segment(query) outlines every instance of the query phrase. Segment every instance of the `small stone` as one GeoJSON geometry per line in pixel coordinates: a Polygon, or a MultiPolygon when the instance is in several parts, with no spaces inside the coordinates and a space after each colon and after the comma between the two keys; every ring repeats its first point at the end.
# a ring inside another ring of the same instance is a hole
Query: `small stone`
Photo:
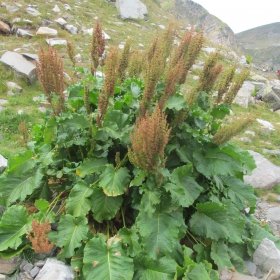
{"type": "Polygon", "coordinates": [[[27,9],[26,7],[26,12],[31,15],[34,16],[38,16],[42,14],[37,10],[33,8],[29,7],[27,9]]]}
{"type": "Polygon", "coordinates": [[[61,26],[63,26],[67,24],[67,23],[63,18],[59,18],[56,20],[54,21],[56,22],[61,26]]]}
{"type": "Polygon", "coordinates": [[[17,36],[20,37],[32,37],[35,36],[28,31],[23,29],[22,29],[19,28],[16,33],[17,36]]]}
{"type": "Polygon", "coordinates": [[[44,113],[48,110],[44,107],[38,107],[38,110],[43,113],[44,113]]]}
{"type": "Polygon", "coordinates": [[[72,25],[68,24],[66,26],[65,24],[65,29],[68,31],[72,34],[77,34],[78,32],[78,28],[72,25]]]}
{"type": "Polygon", "coordinates": [[[23,114],[23,110],[21,109],[19,110],[18,110],[17,114],[19,115],[23,114]]]}
{"type": "Polygon", "coordinates": [[[37,261],[33,264],[37,267],[43,267],[45,263],[45,261],[37,261]]]}
{"type": "Polygon", "coordinates": [[[264,120],[258,119],[256,119],[258,122],[266,128],[270,130],[275,130],[274,126],[269,122],[264,120]]]}
{"type": "MultiPolygon", "coordinates": [[[[5,158],[0,154],[0,174],[6,169],[7,165],[7,159],[5,158]]],[[[2,271],[1,270],[1,260],[2,260],[0,257],[0,273],[6,273],[2,271]]]]}
{"type": "Polygon", "coordinates": [[[165,28],[165,26],[163,25],[158,25],[160,28],[164,30],[165,28]]]}
{"type": "Polygon", "coordinates": [[[56,4],[55,7],[51,10],[55,12],[60,12],[60,10],[58,6],[56,4]]]}
{"type": "Polygon", "coordinates": [[[45,27],[40,27],[36,33],[36,35],[44,35],[57,36],[58,33],[57,30],[51,28],[45,27]]]}
{"type": "Polygon", "coordinates": [[[65,11],[66,10],[71,10],[71,8],[68,4],[64,4],[65,11]]]}
{"type": "Polygon", "coordinates": [[[6,280],[6,276],[2,274],[0,274],[0,280],[6,280]]]}
{"type": "Polygon", "coordinates": [[[260,203],[257,205],[260,209],[264,209],[268,207],[268,203],[260,203]]]}
{"type": "Polygon", "coordinates": [[[23,272],[23,268],[27,263],[28,265],[28,261],[25,259],[23,259],[20,265],[20,271],[23,272]]]}
{"type": "Polygon", "coordinates": [[[4,259],[0,258],[0,273],[5,274],[11,274],[19,267],[20,263],[20,258],[17,256],[12,258],[6,259],[4,259]]]}
{"type": "Polygon", "coordinates": [[[40,270],[36,265],[29,273],[32,278],[34,278],[39,272],[40,270]]]}
{"type": "Polygon", "coordinates": [[[255,276],[257,268],[256,264],[252,263],[254,262],[244,261],[245,266],[247,271],[251,272],[250,273],[250,275],[255,276]]]}
{"type": "Polygon", "coordinates": [[[31,271],[34,266],[32,265],[34,264],[28,263],[27,264],[23,266],[23,271],[27,272],[28,273],[31,271]]]}
{"type": "Polygon", "coordinates": [[[6,100],[0,99],[0,105],[4,105],[8,104],[8,101],[6,100]]]}
{"type": "Polygon", "coordinates": [[[65,46],[67,45],[67,41],[66,40],[58,39],[46,39],[46,43],[47,41],[48,45],[52,46],[57,45],[65,45],[65,46]]]}
{"type": "Polygon", "coordinates": [[[271,207],[273,208],[269,208],[267,212],[267,218],[272,221],[273,221],[278,224],[280,224],[280,207],[271,207]]]}
{"type": "Polygon", "coordinates": [[[16,83],[12,82],[7,82],[7,84],[8,90],[9,90],[14,93],[18,93],[17,94],[21,93],[23,89],[18,85],[16,83]]]}

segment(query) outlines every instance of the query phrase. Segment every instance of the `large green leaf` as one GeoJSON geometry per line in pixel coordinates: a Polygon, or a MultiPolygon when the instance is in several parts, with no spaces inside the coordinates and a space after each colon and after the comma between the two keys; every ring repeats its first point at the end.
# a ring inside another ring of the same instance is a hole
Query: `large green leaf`
{"type": "Polygon", "coordinates": [[[22,201],[29,195],[31,195],[35,189],[37,189],[40,185],[41,180],[44,176],[42,168],[38,168],[35,173],[26,174],[26,175],[20,178],[8,176],[2,180],[0,182],[0,204],[3,205],[9,205],[17,200],[22,201]]]}
{"type": "Polygon", "coordinates": [[[129,171],[126,167],[123,167],[117,170],[116,171],[114,167],[112,164],[108,164],[106,168],[102,174],[100,176],[100,183],[99,183],[106,195],[111,196],[117,196],[123,194],[126,190],[126,186],[129,182],[130,178],[129,171]]]}
{"type": "Polygon", "coordinates": [[[229,233],[227,227],[227,207],[213,202],[209,202],[202,204],[196,204],[197,212],[193,214],[189,222],[191,230],[196,234],[203,237],[210,238],[216,240],[229,238],[229,233]]]}
{"type": "Polygon", "coordinates": [[[131,257],[135,257],[141,250],[141,246],[139,242],[139,236],[135,227],[136,226],[134,226],[129,229],[125,227],[119,230],[118,235],[119,236],[123,239],[123,244],[125,244],[129,247],[127,249],[128,253],[131,257]]]}
{"type": "Polygon", "coordinates": [[[177,111],[179,111],[183,109],[186,109],[187,107],[187,105],[185,99],[184,100],[183,96],[171,96],[166,102],[165,108],[174,109],[177,111]]]}
{"type": "Polygon", "coordinates": [[[70,193],[69,197],[66,202],[66,210],[67,214],[70,214],[75,217],[82,216],[86,216],[91,206],[91,202],[89,198],[93,192],[93,190],[89,187],[85,181],[79,181],[72,189],[70,193]]]}
{"type": "Polygon", "coordinates": [[[93,158],[89,159],[86,159],[76,170],[76,174],[82,178],[93,173],[100,174],[104,169],[107,163],[107,160],[104,158],[97,159],[93,158]]]}
{"type": "MultiPolygon", "coordinates": [[[[117,124],[117,126],[120,132],[122,131],[124,127],[130,123],[129,115],[122,112],[123,111],[117,110],[109,110],[106,114],[104,119],[107,121],[109,121],[117,124]]],[[[106,125],[106,122],[103,124],[106,125]]]]}
{"type": "Polygon", "coordinates": [[[196,264],[193,269],[189,272],[187,272],[187,273],[183,279],[184,280],[211,280],[210,276],[206,269],[204,264],[202,263],[198,263],[200,264],[196,264]]]}
{"type": "Polygon", "coordinates": [[[235,159],[228,155],[222,152],[218,149],[209,149],[205,152],[202,150],[198,150],[194,152],[193,156],[194,160],[194,164],[197,170],[201,173],[207,177],[210,177],[216,175],[229,175],[233,176],[235,175],[237,171],[242,171],[242,167],[235,159]]]}
{"type": "Polygon", "coordinates": [[[147,213],[150,218],[153,213],[154,213],[156,209],[156,205],[160,203],[161,199],[160,201],[161,191],[156,186],[153,190],[147,189],[144,190],[144,194],[142,194],[141,204],[141,208],[147,213]]]}
{"type": "Polygon", "coordinates": [[[59,247],[63,247],[62,254],[64,258],[69,258],[75,255],[75,249],[80,247],[82,243],[87,237],[88,228],[87,223],[87,219],[84,217],[74,217],[68,214],[66,214],[60,218],[58,225],[58,229],[57,233],[54,237],[55,244],[59,246],[59,247]]]}
{"type": "Polygon", "coordinates": [[[94,219],[101,223],[104,220],[109,220],[115,217],[116,214],[119,210],[122,204],[123,200],[121,196],[114,197],[110,197],[105,194],[104,193],[102,189],[94,189],[91,196],[91,210],[93,214],[94,219]]]}
{"type": "Polygon", "coordinates": [[[41,161],[44,166],[48,166],[49,165],[53,162],[54,150],[53,150],[51,145],[47,144],[46,144],[41,147],[40,148],[38,153],[40,161],[41,161]]]}
{"type": "Polygon", "coordinates": [[[224,269],[225,267],[232,268],[233,266],[231,262],[230,263],[230,258],[228,252],[228,248],[224,243],[223,241],[218,241],[220,242],[212,242],[211,249],[211,257],[216,265],[217,265],[218,269],[224,269]]]}
{"type": "Polygon", "coordinates": [[[56,120],[53,116],[53,118],[49,119],[46,124],[44,132],[44,138],[43,136],[44,142],[49,144],[56,139],[57,135],[57,125],[56,120]]]}
{"type": "Polygon", "coordinates": [[[86,244],[84,251],[84,263],[83,272],[86,280],[98,279],[115,280],[128,280],[132,279],[133,275],[134,268],[132,258],[127,257],[125,252],[123,249],[121,239],[117,236],[115,236],[106,241],[105,237],[101,235],[93,238],[86,244]]]}
{"type": "Polygon", "coordinates": [[[246,208],[250,207],[254,207],[256,203],[256,196],[255,198],[253,187],[247,184],[246,184],[241,180],[235,177],[227,177],[223,176],[222,178],[223,182],[230,188],[226,188],[224,192],[226,193],[229,199],[231,199],[239,210],[243,210],[246,208]]]}
{"type": "Polygon", "coordinates": [[[22,176],[22,175],[30,170],[35,166],[36,162],[34,157],[33,156],[33,152],[31,151],[26,151],[22,153],[21,153],[15,157],[8,160],[8,165],[9,171],[13,176],[18,177],[22,176]]]}
{"type": "Polygon", "coordinates": [[[70,131],[74,131],[78,129],[84,129],[88,128],[90,124],[87,117],[84,115],[74,114],[69,115],[69,117],[59,122],[63,126],[63,130],[65,131],[69,130],[70,131]]]}
{"type": "Polygon", "coordinates": [[[229,200],[223,200],[223,202],[228,208],[227,216],[228,220],[226,226],[228,230],[229,234],[229,241],[232,243],[243,243],[242,236],[244,232],[246,223],[245,219],[242,216],[240,212],[233,203],[229,200]]]}
{"type": "Polygon", "coordinates": [[[180,226],[185,223],[181,212],[166,212],[168,211],[162,213],[158,211],[154,213],[149,217],[147,213],[143,211],[140,211],[136,223],[136,227],[139,228],[139,233],[142,237],[143,245],[145,250],[151,258],[156,259],[159,253],[167,254],[171,252],[178,239],[180,226]]]}
{"type": "Polygon", "coordinates": [[[135,263],[135,268],[136,272],[134,276],[133,280],[172,280],[174,279],[175,271],[177,264],[173,259],[167,257],[163,257],[159,259],[155,260],[152,259],[145,255],[141,254],[137,255],[134,261],[135,263]]]}
{"type": "Polygon", "coordinates": [[[190,164],[188,165],[182,166],[175,169],[172,173],[171,177],[171,181],[173,184],[169,183],[164,186],[165,189],[171,193],[172,200],[174,205],[179,206],[188,207],[193,204],[193,203],[197,198],[201,192],[202,192],[203,188],[197,184],[194,177],[192,177],[192,165],[190,164]]]}
{"type": "Polygon", "coordinates": [[[24,206],[13,205],[6,210],[2,217],[0,221],[0,252],[9,248],[13,249],[17,249],[21,245],[22,241],[22,237],[27,234],[28,215],[26,210],[24,206]]]}

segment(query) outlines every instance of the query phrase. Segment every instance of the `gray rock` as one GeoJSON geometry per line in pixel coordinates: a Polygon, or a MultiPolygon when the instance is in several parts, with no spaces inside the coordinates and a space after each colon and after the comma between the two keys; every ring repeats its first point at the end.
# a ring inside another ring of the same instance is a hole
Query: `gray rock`
{"type": "Polygon", "coordinates": [[[209,54],[215,52],[216,52],[216,48],[206,47],[205,47],[201,49],[209,54]]]}
{"type": "Polygon", "coordinates": [[[262,202],[264,203],[260,202],[262,203],[258,203],[257,205],[260,209],[264,209],[268,208],[268,203],[262,202]]]}
{"type": "Polygon", "coordinates": [[[28,274],[30,273],[24,272],[20,272],[17,276],[17,278],[15,279],[20,280],[33,280],[33,278],[28,274]]]}
{"type": "Polygon", "coordinates": [[[4,274],[0,274],[0,280],[6,280],[6,276],[4,274]]]}
{"type": "Polygon", "coordinates": [[[46,27],[50,25],[51,24],[53,23],[49,20],[45,19],[43,19],[41,25],[42,27],[46,27]]]}
{"type": "Polygon", "coordinates": [[[24,77],[27,77],[30,83],[32,84],[37,78],[37,74],[36,67],[34,64],[27,60],[21,55],[15,52],[11,52],[9,51],[5,53],[1,57],[0,61],[12,68],[20,75],[24,77]]]}
{"type": "MultiPolygon", "coordinates": [[[[6,169],[7,165],[7,159],[5,159],[0,153],[0,174],[6,169]]],[[[4,273],[2,272],[0,272],[0,273],[4,273]]]]}
{"type": "Polygon", "coordinates": [[[275,127],[269,122],[264,120],[258,119],[256,119],[260,124],[269,130],[273,131],[274,129],[275,131],[275,127]]]}
{"type": "Polygon", "coordinates": [[[38,261],[33,264],[37,267],[43,267],[45,263],[45,261],[41,260],[42,261],[38,261]]]}
{"type": "Polygon", "coordinates": [[[64,4],[65,11],[66,10],[71,10],[71,8],[68,4],[64,4]]]}
{"type": "Polygon", "coordinates": [[[248,108],[248,104],[250,99],[251,99],[251,95],[254,90],[255,86],[250,83],[251,82],[245,81],[242,86],[240,90],[238,92],[234,100],[234,102],[245,108],[248,108]]]}
{"type": "Polygon", "coordinates": [[[278,86],[272,86],[272,90],[280,99],[280,87],[278,86]]]}
{"type": "Polygon", "coordinates": [[[13,13],[19,11],[19,8],[18,7],[5,4],[3,5],[3,3],[1,4],[4,6],[5,6],[5,7],[9,12],[13,13]]]}
{"type": "Polygon", "coordinates": [[[256,250],[253,255],[253,262],[260,267],[262,271],[267,272],[273,267],[273,269],[276,274],[280,274],[280,252],[272,241],[266,238],[264,238],[256,250]]]}
{"type": "Polygon", "coordinates": [[[128,19],[128,18],[133,19],[144,19],[145,17],[148,13],[148,11],[145,4],[144,4],[139,0],[132,0],[128,1],[124,0],[116,0],[116,5],[117,9],[120,14],[121,18],[128,19]]]}
{"type": "Polygon", "coordinates": [[[26,53],[22,53],[20,54],[28,60],[34,62],[36,59],[38,62],[38,55],[36,54],[26,53]]]}
{"type": "Polygon", "coordinates": [[[16,35],[19,37],[32,37],[35,36],[28,31],[23,29],[18,28],[20,29],[17,29],[16,35]]]}
{"type": "Polygon", "coordinates": [[[264,77],[259,75],[255,75],[251,77],[253,81],[265,83],[269,82],[267,81],[269,80],[264,77]]]}
{"type": "Polygon", "coordinates": [[[56,4],[55,7],[51,10],[55,12],[60,12],[60,10],[58,6],[56,4]]]}
{"type": "Polygon", "coordinates": [[[275,222],[276,223],[280,224],[280,207],[272,207],[273,208],[269,208],[267,211],[267,219],[268,219],[275,222]]]}
{"type": "Polygon", "coordinates": [[[28,273],[33,269],[34,265],[30,263],[28,263],[24,265],[22,269],[24,269],[22,270],[28,273]]]}
{"type": "Polygon", "coordinates": [[[160,28],[164,30],[165,28],[165,26],[163,25],[158,25],[160,28]]]}
{"type": "Polygon", "coordinates": [[[42,14],[37,10],[36,9],[31,7],[27,7],[26,10],[27,13],[33,16],[38,16],[42,14]]]}
{"type": "Polygon", "coordinates": [[[56,20],[54,21],[56,22],[61,26],[63,26],[67,24],[67,23],[63,18],[59,18],[56,20]]]}
{"type": "Polygon", "coordinates": [[[78,28],[73,25],[67,24],[66,26],[65,24],[65,29],[71,33],[72,34],[77,34],[78,32],[78,28]]]}
{"type": "Polygon", "coordinates": [[[256,264],[255,264],[252,262],[248,261],[244,261],[245,266],[247,271],[250,272],[250,275],[255,276],[257,268],[256,264]]]}
{"type": "Polygon", "coordinates": [[[67,41],[66,40],[58,39],[46,39],[46,42],[49,43],[47,44],[51,46],[58,45],[67,45],[67,41]]]}
{"type": "Polygon", "coordinates": [[[252,156],[253,156],[257,166],[257,168],[252,171],[252,175],[245,175],[244,178],[245,183],[250,184],[255,188],[267,189],[271,188],[280,182],[280,167],[279,167],[275,165],[258,153],[253,151],[249,151],[252,156]]]}
{"type": "Polygon", "coordinates": [[[46,113],[47,109],[44,107],[38,107],[38,110],[43,113],[46,113]]]}
{"type": "Polygon", "coordinates": [[[32,278],[34,278],[39,272],[40,270],[36,265],[29,273],[32,278]]]}
{"type": "Polygon", "coordinates": [[[237,273],[231,271],[227,269],[222,269],[224,270],[219,271],[219,279],[222,280],[257,280],[259,279],[253,276],[250,276],[244,275],[237,273]]]}
{"type": "Polygon", "coordinates": [[[8,274],[8,275],[12,273],[19,267],[20,263],[20,258],[17,256],[15,256],[15,257],[7,259],[4,259],[0,258],[0,273],[3,274],[8,274]]]}
{"type": "Polygon", "coordinates": [[[52,279],[61,280],[73,280],[74,278],[74,273],[71,267],[67,266],[62,262],[55,259],[48,258],[44,266],[36,277],[35,280],[54,280],[52,279]]]}
{"type": "Polygon", "coordinates": [[[7,86],[8,90],[15,94],[20,94],[22,91],[23,90],[20,86],[13,82],[7,82],[7,86]]]}
{"type": "Polygon", "coordinates": [[[247,63],[246,58],[244,55],[242,55],[239,61],[239,64],[244,65],[248,64],[247,63]]]}
{"type": "Polygon", "coordinates": [[[3,99],[0,99],[0,105],[4,105],[8,104],[8,101],[3,99]]]}
{"type": "Polygon", "coordinates": [[[44,35],[53,36],[57,36],[58,33],[57,30],[56,30],[52,28],[44,27],[40,27],[36,33],[36,35],[44,35]]]}
{"type": "Polygon", "coordinates": [[[9,25],[4,22],[0,20],[0,31],[6,34],[9,34],[11,30],[10,29],[9,25]]]}
{"type": "Polygon", "coordinates": [[[280,155],[280,150],[273,150],[263,149],[263,153],[273,154],[276,155],[280,155]]]}

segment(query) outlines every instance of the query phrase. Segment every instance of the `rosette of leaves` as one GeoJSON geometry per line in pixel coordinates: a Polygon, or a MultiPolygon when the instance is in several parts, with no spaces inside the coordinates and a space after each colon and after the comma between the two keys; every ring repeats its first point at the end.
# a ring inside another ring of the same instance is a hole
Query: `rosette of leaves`
{"type": "MultiPolygon", "coordinates": [[[[180,92],[180,87],[176,86],[173,93],[163,104],[161,121],[166,120],[165,130],[173,123],[164,151],[160,155],[155,169],[143,168],[128,161],[128,151],[132,145],[130,137],[139,114],[139,107],[146,84],[139,78],[119,79],[115,86],[114,96],[110,98],[102,123],[98,125],[95,120],[98,115],[98,96],[103,87],[103,77],[93,77],[87,70],[80,69],[85,76],[84,81],[68,87],[69,97],[60,115],[46,114],[44,123],[33,127],[33,137],[26,151],[8,160],[8,166],[0,181],[0,204],[7,208],[0,221],[0,249],[2,257],[10,257],[32,246],[25,236],[30,229],[32,220],[57,222],[57,228],[48,233],[48,239],[61,249],[57,257],[71,265],[80,279],[198,279],[219,279],[216,270],[226,267],[243,271],[244,260],[249,259],[263,238],[267,237],[279,245],[279,240],[271,234],[268,228],[252,218],[256,201],[252,186],[245,184],[243,178],[245,173],[249,174],[256,167],[251,155],[229,142],[218,145],[213,142],[213,137],[219,129],[224,118],[230,111],[230,106],[225,104],[212,105],[211,95],[201,92],[190,107],[180,92]],[[86,88],[92,114],[85,107],[83,94],[86,88]],[[185,116],[180,123],[172,121],[181,115],[185,116]]],[[[148,107],[146,116],[152,115],[163,92],[165,82],[164,77],[159,77],[148,107]]]]}

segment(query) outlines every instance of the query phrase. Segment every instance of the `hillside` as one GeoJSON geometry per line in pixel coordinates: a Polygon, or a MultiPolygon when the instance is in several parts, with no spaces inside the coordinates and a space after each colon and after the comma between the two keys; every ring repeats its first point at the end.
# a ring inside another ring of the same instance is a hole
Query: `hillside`
{"type": "Polygon", "coordinates": [[[266,25],[258,27],[239,33],[235,34],[239,44],[245,51],[248,55],[253,56],[254,63],[261,67],[262,65],[269,66],[274,66],[274,68],[280,68],[280,22],[266,25]]]}
{"type": "Polygon", "coordinates": [[[167,11],[174,15],[176,18],[184,21],[191,25],[195,25],[199,29],[204,26],[205,30],[204,34],[207,39],[216,44],[223,45],[228,47],[235,48],[236,46],[236,42],[234,34],[230,27],[225,23],[216,17],[212,15],[205,9],[200,5],[190,0],[160,0],[161,6],[167,11]]]}

